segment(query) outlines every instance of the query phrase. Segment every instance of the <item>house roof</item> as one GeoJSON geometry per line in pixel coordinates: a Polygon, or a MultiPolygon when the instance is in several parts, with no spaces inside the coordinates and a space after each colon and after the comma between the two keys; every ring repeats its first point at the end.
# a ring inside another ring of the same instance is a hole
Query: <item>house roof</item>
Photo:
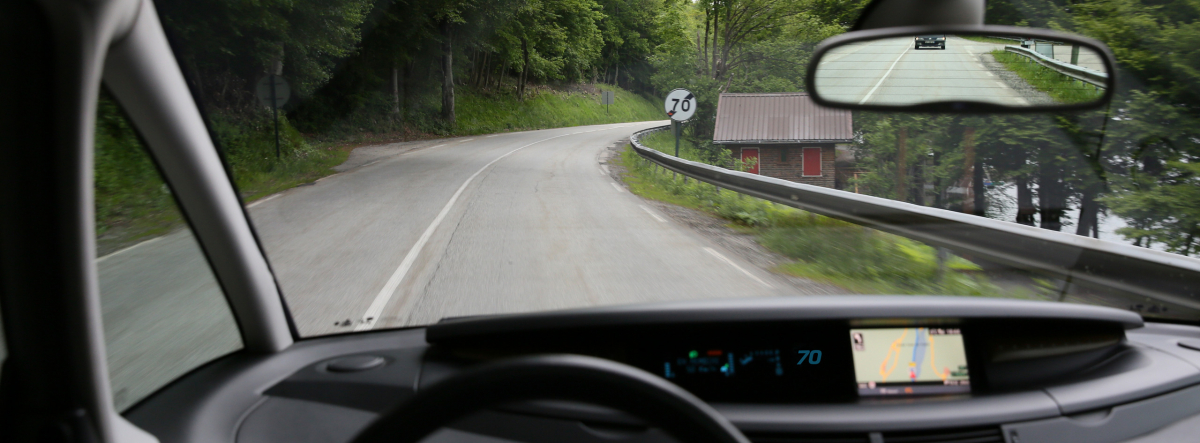
{"type": "Polygon", "coordinates": [[[816,105],[806,93],[726,93],[719,96],[714,139],[714,143],[723,144],[761,143],[842,142],[853,142],[852,116],[850,111],[827,108],[816,105]]]}

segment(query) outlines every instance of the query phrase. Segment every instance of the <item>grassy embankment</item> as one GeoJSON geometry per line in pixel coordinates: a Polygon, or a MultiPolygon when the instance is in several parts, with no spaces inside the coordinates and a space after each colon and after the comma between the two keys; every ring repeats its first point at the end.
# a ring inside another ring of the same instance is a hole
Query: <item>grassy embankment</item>
{"type": "Polygon", "coordinates": [[[1015,73],[1027,83],[1037,89],[1048,94],[1053,99],[1063,104],[1086,103],[1098,100],[1103,96],[1105,91],[1090,84],[1073,79],[1041,65],[1027,57],[1001,50],[992,51],[993,57],[1007,69],[1015,73]]]}
{"type": "Polygon", "coordinates": [[[1013,40],[1009,40],[984,36],[955,36],[957,37],[971,41],[986,43],[989,43],[1005,45],[1015,45],[1020,42],[1013,40]]]}
{"type": "MultiPolygon", "coordinates": [[[[1017,294],[1010,290],[1003,291],[978,273],[980,267],[960,257],[948,255],[940,268],[936,249],[912,240],[746,196],[727,190],[717,190],[715,186],[690,180],[686,183],[659,168],[658,173],[631,150],[626,148],[619,161],[629,171],[624,178],[633,193],[641,196],[707,212],[730,221],[733,228],[755,236],[760,244],[795,261],[778,267],[778,272],[838,285],[852,292],[884,294],[942,294],[1017,297],[1034,294],[1017,294]]],[[[667,153],[674,149],[672,136],[666,131],[643,137],[643,144],[667,153]]],[[[681,146],[681,157],[698,161],[701,157],[693,145],[685,141],[681,146]]]]}
{"type": "MultiPolygon", "coordinates": [[[[95,182],[97,234],[100,254],[104,255],[146,238],[164,234],[179,226],[182,219],[154,164],[144,153],[134,131],[113,101],[105,97],[101,99],[96,132],[96,169],[95,182]]],[[[235,119],[216,112],[209,116],[239,191],[247,202],[332,174],[331,168],[345,161],[353,147],[367,143],[393,141],[398,137],[374,136],[364,131],[340,130],[325,134],[303,135],[281,116],[280,137],[282,155],[278,161],[275,156],[274,128],[269,114],[235,119]]],[[[451,130],[423,136],[449,136],[660,119],[661,111],[656,104],[645,98],[626,91],[605,86],[616,91],[616,102],[608,113],[600,103],[599,94],[540,90],[522,102],[511,96],[484,96],[465,89],[459,93],[457,105],[458,125],[451,130]]]]}

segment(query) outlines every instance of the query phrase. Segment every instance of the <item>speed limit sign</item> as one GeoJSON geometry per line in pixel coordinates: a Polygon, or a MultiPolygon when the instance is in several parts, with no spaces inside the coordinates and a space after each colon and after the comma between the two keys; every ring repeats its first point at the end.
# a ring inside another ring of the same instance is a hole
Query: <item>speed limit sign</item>
{"type": "Polygon", "coordinates": [[[697,105],[695,97],[691,92],[685,89],[675,89],[667,95],[665,102],[665,110],[667,114],[672,120],[679,121],[685,121],[691,118],[695,114],[697,105]]]}

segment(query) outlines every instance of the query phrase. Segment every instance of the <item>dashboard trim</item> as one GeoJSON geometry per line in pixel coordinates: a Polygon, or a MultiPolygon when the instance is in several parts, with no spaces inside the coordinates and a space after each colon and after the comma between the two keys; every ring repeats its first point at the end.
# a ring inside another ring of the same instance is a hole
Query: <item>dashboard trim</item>
{"type": "Polygon", "coordinates": [[[515,333],[551,329],[656,324],[677,324],[715,322],[757,322],[811,320],[851,320],[908,318],[921,323],[939,319],[985,319],[1078,320],[1114,323],[1126,329],[1140,328],[1145,324],[1137,313],[1112,308],[1052,302],[945,296],[879,296],[841,295],[831,296],[753,298],[688,301],[602,307],[534,313],[448,319],[427,329],[426,340],[433,344],[496,334],[515,333]]]}

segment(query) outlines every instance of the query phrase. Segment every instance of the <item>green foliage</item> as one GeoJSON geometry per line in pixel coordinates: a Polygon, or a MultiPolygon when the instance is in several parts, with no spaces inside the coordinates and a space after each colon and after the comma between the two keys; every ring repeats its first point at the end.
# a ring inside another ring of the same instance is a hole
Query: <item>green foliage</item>
{"type": "Polygon", "coordinates": [[[370,0],[295,1],[285,0],[239,1],[231,0],[171,0],[156,3],[167,29],[174,31],[176,48],[183,53],[183,62],[191,69],[196,70],[203,86],[210,88],[228,87],[230,81],[238,82],[236,89],[208,90],[208,95],[222,106],[235,105],[246,106],[251,99],[249,86],[269,70],[273,61],[282,61],[285,75],[291,82],[293,88],[300,97],[310,94],[331,77],[338,61],[352,52],[360,39],[361,27],[372,5],[370,0]]]}
{"type": "Polygon", "coordinates": [[[98,107],[95,137],[94,168],[94,188],[96,232],[101,254],[113,251],[148,232],[161,233],[170,228],[180,219],[169,189],[160,176],[156,166],[142,146],[137,135],[114,101],[104,94],[100,99],[98,107]]]}
{"type": "Polygon", "coordinates": [[[455,133],[462,135],[611,123],[643,121],[661,118],[662,111],[659,104],[646,98],[613,86],[605,85],[596,85],[599,89],[615,91],[615,102],[610,106],[601,105],[599,90],[592,92],[563,92],[550,89],[538,91],[523,101],[507,95],[491,96],[476,92],[461,95],[459,103],[459,121],[455,133]]]}
{"type": "MultiPolygon", "coordinates": [[[[97,112],[94,189],[96,210],[95,219],[101,254],[109,252],[150,236],[163,234],[181,224],[181,216],[169,189],[162,179],[153,161],[116,103],[102,95],[97,112]]],[[[269,114],[261,112],[248,121],[243,117],[234,118],[224,115],[210,116],[213,129],[243,198],[248,201],[314,180],[332,172],[330,168],[345,161],[346,151],[313,148],[282,116],[280,132],[282,159],[275,159],[274,129],[269,114]]]]}

